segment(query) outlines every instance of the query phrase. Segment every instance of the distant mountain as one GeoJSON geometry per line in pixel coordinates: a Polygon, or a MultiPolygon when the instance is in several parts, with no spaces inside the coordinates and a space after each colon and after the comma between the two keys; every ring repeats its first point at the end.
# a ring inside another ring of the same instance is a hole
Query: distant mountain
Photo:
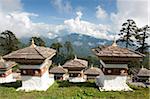
{"type": "MultiPolygon", "coordinates": [[[[91,51],[91,48],[98,47],[96,46],[103,45],[110,45],[111,43],[111,41],[104,39],[100,39],[85,35],[83,35],[75,33],[70,33],[72,34],[57,37],[53,39],[51,39],[44,37],[40,37],[45,41],[47,46],[49,46],[53,43],[55,42],[59,42],[63,44],[67,41],[70,41],[72,44],[76,55],[77,54],[79,56],[84,56],[93,55],[91,51]]],[[[29,38],[23,38],[20,40],[24,43],[25,43],[29,42],[29,38]]]]}
{"type": "Polygon", "coordinates": [[[78,34],[76,33],[72,33],[72,34],[59,37],[57,37],[51,41],[55,42],[59,42],[64,43],[67,41],[70,41],[72,44],[76,54],[79,56],[85,56],[92,55],[91,48],[98,47],[96,46],[103,45],[107,45],[111,43],[112,42],[105,39],[100,39],[85,35],[78,34]]]}

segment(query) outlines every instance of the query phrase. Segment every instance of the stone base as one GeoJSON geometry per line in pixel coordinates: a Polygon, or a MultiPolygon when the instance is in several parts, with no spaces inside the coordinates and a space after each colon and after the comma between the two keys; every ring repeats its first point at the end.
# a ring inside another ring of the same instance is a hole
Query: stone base
{"type": "Polygon", "coordinates": [[[5,83],[16,82],[16,79],[13,78],[13,74],[9,74],[8,76],[4,77],[0,77],[0,83],[5,83]]]}
{"type": "Polygon", "coordinates": [[[69,82],[75,82],[73,83],[80,82],[86,82],[86,79],[82,77],[69,77],[69,82]]]}
{"type": "Polygon", "coordinates": [[[38,91],[46,91],[54,82],[54,75],[49,75],[48,71],[46,71],[41,77],[35,76],[22,76],[22,87],[19,88],[15,91],[19,91],[22,90],[27,92],[35,90],[38,91]]]}
{"type": "Polygon", "coordinates": [[[132,90],[126,83],[127,76],[113,75],[100,75],[102,76],[98,76],[96,79],[96,85],[99,87],[100,91],[132,91],[132,90]]]}

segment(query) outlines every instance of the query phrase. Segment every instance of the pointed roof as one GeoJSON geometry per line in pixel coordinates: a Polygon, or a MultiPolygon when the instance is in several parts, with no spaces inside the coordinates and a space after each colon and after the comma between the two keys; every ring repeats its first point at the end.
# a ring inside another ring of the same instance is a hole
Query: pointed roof
{"type": "Polygon", "coordinates": [[[79,59],[75,56],[76,57],[72,60],[67,61],[67,62],[62,66],[67,68],[70,67],[85,67],[83,68],[87,67],[88,63],[88,61],[80,59],[79,59]]]}
{"type": "Polygon", "coordinates": [[[115,37],[114,40],[112,44],[113,47],[114,45],[114,47],[118,46],[116,42],[116,41],[115,37]]]}
{"type": "Polygon", "coordinates": [[[94,67],[93,66],[89,68],[90,69],[85,70],[84,74],[89,75],[99,75],[103,73],[100,68],[94,67]]]}
{"type": "Polygon", "coordinates": [[[3,69],[7,69],[11,68],[17,64],[15,62],[7,61],[5,61],[0,55],[0,70],[3,69]]]}
{"type": "Polygon", "coordinates": [[[113,41],[112,45],[108,46],[102,46],[92,49],[92,50],[95,54],[96,55],[100,57],[126,57],[129,58],[127,57],[132,58],[141,58],[145,56],[145,55],[140,53],[126,48],[122,48],[117,45],[116,42],[117,41],[113,41]]]}
{"type": "Polygon", "coordinates": [[[3,58],[6,59],[45,59],[49,57],[54,54],[55,54],[56,51],[54,49],[43,47],[37,46],[34,44],[34,40],[32,38],[32,44],[28,47],[21,49],[20,49],[9,54],[4,56],[3,58]]]}
{"type": "Polygon", "coordinates": [[[59,66],[55,67],[54,66],[51,70],[50,68],[50,73],[62,73],[63,74],[67,73],[67,70],[65,69],[59,64],[59,66]]]}
{"type": "Polygon", "coordinates": [[[149,76],[150,78],[150,70],[147,69],[142,67],[139,71],[137,75],[140,76],[149,76]]]}

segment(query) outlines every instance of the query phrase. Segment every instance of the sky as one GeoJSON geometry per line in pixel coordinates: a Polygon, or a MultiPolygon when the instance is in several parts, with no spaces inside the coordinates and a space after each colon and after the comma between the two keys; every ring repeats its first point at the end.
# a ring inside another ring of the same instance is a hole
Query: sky
{"type": "Polygon", "coordinates": [[[50,38],[54,38],[59,36],[66,35],[71,33],[75,33],[87,35],[102,39],[108,39],[110,40],[114,38],[118,34],[122,24],[128,19],[133,19],[136,23],[138,27],[142,27],[146,25],[150,25],[150,1],[148,0],[0,0],[0,32],[7,30],[9,30],[16,34],[17,38],[26,37],[37,36],[42,36],[50,38]]]}

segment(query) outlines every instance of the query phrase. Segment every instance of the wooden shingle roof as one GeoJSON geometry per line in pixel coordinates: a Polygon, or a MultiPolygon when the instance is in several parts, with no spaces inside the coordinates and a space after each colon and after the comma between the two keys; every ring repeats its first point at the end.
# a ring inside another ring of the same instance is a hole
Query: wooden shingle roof
{"type": "Polygon", "coordinates": [[[93,54],[97,55],[99,57],[119,57],[130,58],[128,57],[133,58],[140,58],[144,57],[144,55],[138,52],[125,48],[118,47],[116,43],[114,43],[110,46],[101,46],[91,50],[95,53],[93,54]]]}
{"type": "Polygon", "coordinates": [[[92,67],[90,68],[86,70],[85,70],[84,74],[89,75],[99,75],[103,73],[100,68],[94,67],[92,67]]]}
{"type": "Polygon", "coordinates": [[[57,73],[61,73],[63,74],[67,73],[67,70],[63,68],[63,67],[59,65],[59,66],[51,68],[50,71],[50,73],[55,73],[53,74],[57,73]]]}
{"type": "Polygon", "coordinates": [[[0,57],[0,70],[6,70],[10,68],[11,68],[16,65],[16,63],[11,61],[6,61],[2,59],[4,58],[0,57]]]}
{"type": "Polygon", "coordinates": [[[137,76],[149,76],[150,78],[150,70],[149,70],[145,68],[141,68],[138,73],[137,76]]]}
{"type": "Polygon", "coordinates": [[[79,68],[77,67],[83,67],[83,68],[87,67],[88,63],[88,61],[80,59],[76,59],[78,58],[76,56],[74,59],[66,62],[66,63],[62,66],[66,68],[73,67],[79,68]]]}
{"type": "Polygon", "coordinates": [[[6,59],[45,59],[49,57],[54,54],[55,54],[56,51],[53,49],[44,47],[36,46],[32,40],[32,45],[28,47],[21,49],[20,49],[9,54],[4,56],[3,58],[6,59]]]}

